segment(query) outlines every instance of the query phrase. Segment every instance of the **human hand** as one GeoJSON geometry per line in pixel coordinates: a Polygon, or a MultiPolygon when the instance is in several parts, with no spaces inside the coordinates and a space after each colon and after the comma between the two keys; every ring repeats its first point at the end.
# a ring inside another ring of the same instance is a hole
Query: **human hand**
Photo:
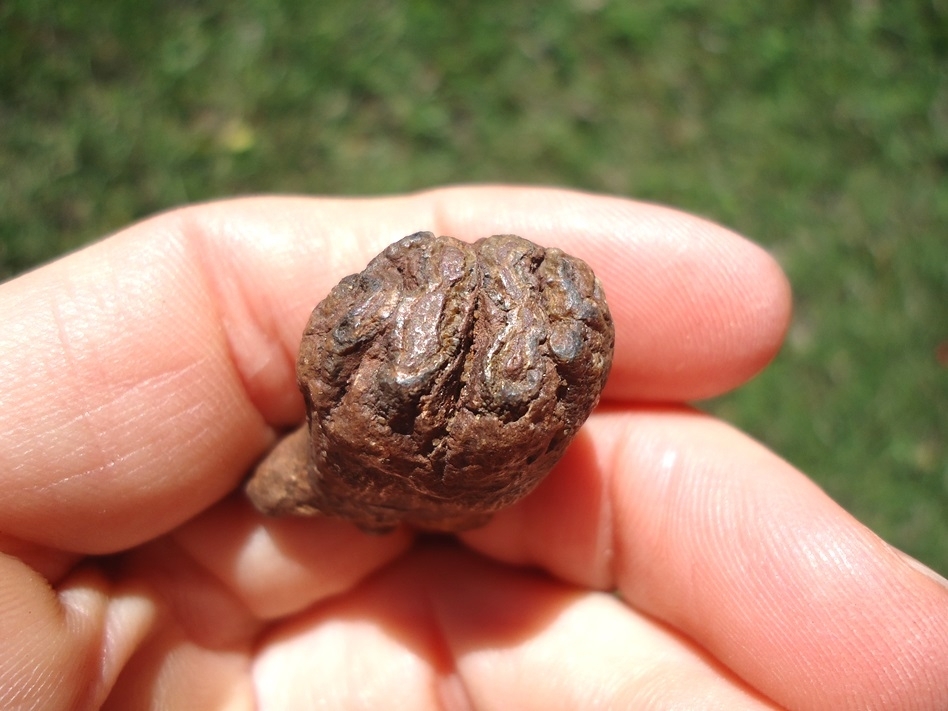
{"type": "Polygon", "coordinates": [[[779,346],[789,316],[789,293],[781,271],[762,250],[721,228],[669,209],[549,189],[489,187],[452,189],[378,200],[249,199],[197,206],[162,215],[0,287],[0,434],[0,708],[201,708],[518,709],[635,708],[948,709],[948,589],[928,570],[904,557],[855,521],[791,466],[729,426],[680,404],[735,388],[766,364],[779,346]],[[403,530],[377,538],[333,519],[264,519],[235,490],[256,459],[304,413],[293,372],[300,333],[312,307],[342,275],[357,272],[385,243],[423,228],[466,239],[510,231],[589,261],[604,284],[617,328],[615,364],[602,401],[555,470],[536,491],[480,529],[434,541],[403,530]]]}

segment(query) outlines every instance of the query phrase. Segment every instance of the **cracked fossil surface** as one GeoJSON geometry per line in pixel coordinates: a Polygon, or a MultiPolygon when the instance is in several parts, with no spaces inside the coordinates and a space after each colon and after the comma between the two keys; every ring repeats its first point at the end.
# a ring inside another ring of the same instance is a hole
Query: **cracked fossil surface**
{"type": "Polygon", "coordinates": [[[325,515],[345,518],[367,531],[384,532],[403,522],[427,530],[456,531],[484,524],[494,512],[530,492],[552,468],[597,403],[612,362],[614,327],[601,285],[587,264],[556,249],[546,249],[516,235],[497,235],[469,243],[421,231],[391,244],[360,273],[344,278],[314,310],[303,335],[297,365],[298,382],[306,403],[307,424],[287,437],[257,466],[245,491],[258,510],[271,515],[325,515]]]}

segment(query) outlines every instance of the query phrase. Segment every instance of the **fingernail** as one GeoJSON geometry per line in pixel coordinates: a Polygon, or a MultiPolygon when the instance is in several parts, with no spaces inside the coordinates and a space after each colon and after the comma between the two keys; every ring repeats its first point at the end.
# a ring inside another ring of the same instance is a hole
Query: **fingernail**
{"type": "Polygon", "coordinates": [[[948,590],[948,580],[935,571],[911,556],[900,550],[894,549],[907,564],[914,569],[948,590]]]}

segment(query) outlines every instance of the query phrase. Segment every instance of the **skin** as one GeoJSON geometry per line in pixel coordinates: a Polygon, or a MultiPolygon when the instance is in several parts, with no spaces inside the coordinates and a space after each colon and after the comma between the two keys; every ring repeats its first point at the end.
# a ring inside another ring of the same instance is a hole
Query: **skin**
{"type": "Polygon", "coordinates": [[[675,211],[618,199],[531,188],[477,187],[374,200],[248,199],[197,206],[161,215],[0,287],[0,590],[0,708],[449,709],[699,708],[704,709],[948,709],[948,587],[935,574],[886,545],[783,460],[736,430],[681,403],[725,392],[756,374],[777,351],[791,312],[788,282],[763,250],[723,228],[675,211]],[[404,530],[380,538],[329,519],[264,519],[238,493],[243,476],[283,431],[303,420],[293,367],[300,334],[312,307],[342,275],[357,271],[388,242],[422,228],[467,239],[508,231],[567,250],[593,265],[608,295],[617,330],[615,364],[602,402],[557,468],[532,495],[496,516],[489,526],[454,537],[419,538],[404,530]]]}

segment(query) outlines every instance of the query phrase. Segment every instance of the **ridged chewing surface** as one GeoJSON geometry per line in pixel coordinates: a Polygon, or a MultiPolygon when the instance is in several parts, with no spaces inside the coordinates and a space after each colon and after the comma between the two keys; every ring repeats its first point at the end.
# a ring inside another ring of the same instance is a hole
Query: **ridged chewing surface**
{"type": "Polygon", "coordinates": [[[308,434],[293,435],[259,466],[247,487],[252,501],[265,513],[325,514],[350,519],[365,530],[384,531],[402,522],[433,530],[457,530],[483,524],[492,512],[515,501],[534,488],[558,460],[599,399],[612,361],[614,329],[601,286],[587,264],[556,249],[545,249],[515,235],[496,235],[471,244],[421,231],[389,246],[360,273],[344,278],[314,310],[303,335],[297,367],[299,385],[307,404],[308,434]]]}

